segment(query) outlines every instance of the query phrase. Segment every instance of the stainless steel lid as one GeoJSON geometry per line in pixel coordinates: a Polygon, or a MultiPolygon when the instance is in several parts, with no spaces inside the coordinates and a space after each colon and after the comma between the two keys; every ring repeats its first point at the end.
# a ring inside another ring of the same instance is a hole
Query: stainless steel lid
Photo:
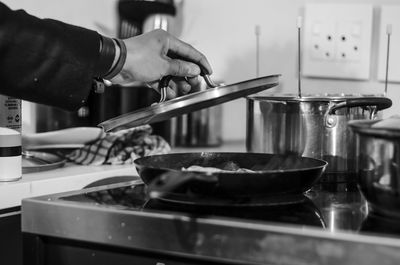
{"type": "Polygon", "coordinates": [[[271,75],[229,85],[225,85],[193,93],[160,103],[119,116],[103,122],[98,125],[104,129],[107,132],[122,128],[134,127],[161,121],[177,116],[213,106],[226,102],[253,94],[277,86],[279,82],[279,75],[271,75]]]}
{"type": "Polygon", "coordinates": [[[356,133],[379,138],[396,138],[400,140],[400,117],[392,117],[387,119],[374,120],[370,121],[358,120],[349,122],[350,128],[356,133]]]}

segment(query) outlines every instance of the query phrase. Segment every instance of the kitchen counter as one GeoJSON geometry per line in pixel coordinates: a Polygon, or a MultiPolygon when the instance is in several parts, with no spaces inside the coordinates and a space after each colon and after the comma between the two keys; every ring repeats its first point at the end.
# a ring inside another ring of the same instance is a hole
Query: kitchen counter
{"type": "Polygon", "coordinates": [[[15,207],[20,205],[23,198],[33,197],[43,195],[54,193],[76,190],[80,189],[92,182],[112,176],[117,176],[136,175],[136,169],[130,165],[118,165],[88,166],[83,166],[70,163],[67,163],[64,167],[52,170],[34,173],[23,174],[22,179],[11,182],[0,182],[0,209],[15,207]]]}
{"type": "MultiPolygon", "coordinates": [[[[85,166],[67,163],[64,167],[52,170],[33,173],[23,174],[22,179],[11,182],[0,182],[0,210],[8,208],[20,206],[22,198],[26,198],[81,189],[92,182],[109,177],[118,176],[132,176],[137,175],[136,169],[131,165],[113,165],[91,166],[85,166]]],[[[171,152],[196,152],[219,151],[229,152],[240,151],[245,151],[245,146],[243,141],[225,142],[222,146],[212,147],[181,147],[173,148],[171,152]]]]}

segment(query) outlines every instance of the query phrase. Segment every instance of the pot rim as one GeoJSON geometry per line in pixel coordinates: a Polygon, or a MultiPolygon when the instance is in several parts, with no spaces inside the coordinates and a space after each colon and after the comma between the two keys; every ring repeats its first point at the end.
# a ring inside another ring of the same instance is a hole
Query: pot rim
{"type": "Polygon", "coordinates": [[[255,95],[251,95],[246,97],[247,99],[257,101],[267,100],[282,101],[305,102],[319,102],[317,101],[326,102],[338,102],[345,101],[348,99],[359,99],[357,98],[365,99],[372,98],[370,99],[379,98],[388,98],[381,94],[351,94],[339,93],[335,94],[325,93],[319,94],[303,94],[301,98],[295,94],[277,94],[255,95]]]}
{"type": "Polygon", "coordinates": [[[357,120],[349,121],[348,124],[351,129],[356,133],[361,135],[365,135],[380,138],[400,138],[400,129],[382,128],[376,128],[370,127],[374,124],[380,121],[382,121],[382,119],[379,119],[375,120],[357,120]]]}

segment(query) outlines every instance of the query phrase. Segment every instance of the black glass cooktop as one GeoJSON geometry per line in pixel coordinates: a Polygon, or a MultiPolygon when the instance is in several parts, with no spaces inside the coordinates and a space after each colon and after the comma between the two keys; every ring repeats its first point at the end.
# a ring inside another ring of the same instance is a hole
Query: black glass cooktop
{"type": "Polygon", "coordinates": [[[361,233],[375,233],[384,234],[396,237],[400,236],[400,221],[390,217],[379,216],[369,211],[367,204],[360,192],[355,188],[343,190],[338,189],[315,187],[304,195],[288,195],[276,197],[230,198],[207,198],[186,194],[169,194],[160,199],[149,199],[145,185],[127,185],[122,187],[103,189],[60,198],[63,200],[89,204],[101,207],[114,208],[132,211],[177,213],[194,217],[211,218],[223,217],[236,219],[277,223],[282,224],[310,226],[332,231],[345,231],[361,233]]]}

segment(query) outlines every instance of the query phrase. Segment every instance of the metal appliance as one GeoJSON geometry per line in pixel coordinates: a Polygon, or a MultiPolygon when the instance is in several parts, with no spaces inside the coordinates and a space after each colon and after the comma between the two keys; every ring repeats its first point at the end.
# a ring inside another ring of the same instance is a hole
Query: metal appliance
{"type": "Polygon", "coordinates": [[[358,191],[346,192],[332,192],[313,190],[295,201],[287,200],[273,205],[253,206],[251,200],[225,201],[223,207],[219,207],[212,201],[196,203],[187,196],[187,200],[150,200],[147,195],[146,188],[140,180],[94,187],[72,192],[24,199],[22,203],[22,227],[24,242],[23,250],[25,264],[148,264],[166,264],[170,265],[195,264],[339,264],[379,264],[383,261],[387,264],[397,264],[400,247],[400,225],[392,218],[374,216],[368,213],[364,199],[358,191]]]}

